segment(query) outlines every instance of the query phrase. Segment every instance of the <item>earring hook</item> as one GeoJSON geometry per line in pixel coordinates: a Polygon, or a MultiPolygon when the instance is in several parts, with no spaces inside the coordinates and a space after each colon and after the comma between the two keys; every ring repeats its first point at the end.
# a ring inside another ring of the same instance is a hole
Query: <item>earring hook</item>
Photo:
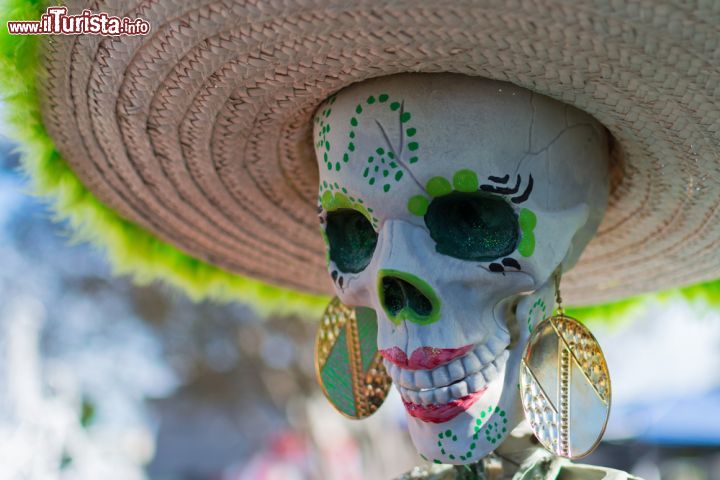
{"type": "Polygon", "coordinates": [[[562,298],[560,289],[560,285],[562,273],[562,266],[559,266],[554,274],[555,292],[555,296],[557,307],[557,311],[559,316],[564,316],[564,309],[562,303],[562,298]]]}

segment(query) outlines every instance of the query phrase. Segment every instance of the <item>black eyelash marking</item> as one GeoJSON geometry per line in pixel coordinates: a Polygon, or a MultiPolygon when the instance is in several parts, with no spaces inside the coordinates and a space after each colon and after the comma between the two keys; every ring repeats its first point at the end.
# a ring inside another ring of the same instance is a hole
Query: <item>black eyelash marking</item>
{"type": "Polygon", "coordinates": [[[512,258],[508,257],[503,259],[501,263],[497,263],[493,262],[488,267],[491,272],[496,273],[502,273],[504,276],[506,272],[506,268],[511,268],[520,271],[522,270],[520,265],[518,261],[512,258]]]}
{"type": "Polygon", "coordinates": [[[491,193],[506,195],[513,195],[518,192],[520,187],[521,178],[518,174],[516,184],[513,188],[503,187],[498,187],[490,185],[481,185],[481,190],[491,193]]]}
{"type": "Polygon", "coordinates": [[[528,199],[531,192],[533,188],[534,182],[532,175],[529,175],[528,183],[525,190],[522,195],[512,198],[511,201],[516,204],[524,202],[528,199]]]}
{"type": "MultiPolygon", "coordinates": [[[[512,196],[519,192],[522,181],[520,175],[518,175],[515,186],[513,188],[496,186],[488,184],[484,184],[480,186],[481,190],[489,193],[512,196]]],[[[525,189],[521,195],[510,198],[511,202],[517,204],[525,202],[529,197],[533,189],[534,183],[534,179],[530,173],[525,189]]],[[[509,180],[509,174],[502,177],[491,176],[487,178],[494,183],[506,184],[509,180]]]]}
{"type": "Polygon", "coordinates": [[[511,258],[506,258],[502,260],[502,263],[505,267],[514,268],[518,270],[522,270],[520,265],[515,259],[511,258]]]}
{"type": "Polygon", "coordinates": [[[339,288],[343,291],[344,291],[344,277],[338,273],[340,272],[336,270],[331,271],[331,276],[334,283],[338,285],[339,288]]]}
{"type": "Polygon", "coordinates": [[[489,180],[495,183],[503,184],[507,184],[511,175],[507,174],[503,177],[489,176],[489,180]]]}
{"type": "Polygon", "coordinates": [[[489,266],[489,270],[494,273],[503,273],[504,275],[504,268],[501,264],[497,263],[491,263],[489,266]]]}

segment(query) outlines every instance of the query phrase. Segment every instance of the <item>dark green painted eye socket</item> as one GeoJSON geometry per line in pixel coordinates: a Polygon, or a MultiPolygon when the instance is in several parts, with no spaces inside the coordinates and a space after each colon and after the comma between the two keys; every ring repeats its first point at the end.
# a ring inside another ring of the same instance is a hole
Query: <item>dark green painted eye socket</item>
{"type": "Polygon", "coordinates": [[[478,261],[490,261],[510,254],[516,249],[518,238],[518,218],[512,207],[501,197],[478,192],[466,193],[454,192],[450,194],[435,198],[430,204],[424,218],[431,236],[436,243],[436,250],[440,253],[463,260],[478,261]]]}
{"type": "Polygon", "coordinates": [[[329,245],[330,258],[336,265],[339,270],[346,273],[357,273],[365,269],[369,263],[376,247],[378,236],[368,219],[358,211],[351,209],[339,209],[327,213],[326,233],[329,245]]]}

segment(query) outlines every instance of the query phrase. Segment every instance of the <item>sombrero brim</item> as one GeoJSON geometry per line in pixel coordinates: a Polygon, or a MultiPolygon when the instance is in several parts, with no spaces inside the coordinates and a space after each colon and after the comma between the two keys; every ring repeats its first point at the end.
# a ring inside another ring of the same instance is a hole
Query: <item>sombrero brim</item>
{"type": "Polygon", "coordinates": [[[233,273],[308,294],[309,301],[332,291],[324,263],[325,256],[316,218],[317,170],[310,141],[312,113],[322,100],[345,86],[367,78],[403,72],[454,72],[508,81],[573,105],[595,116],[612,133],[619,169],[608,210],[598,234],[564,282],[564,294],[571,304],[602,303],[637,294],[720,278],[720,104],[720,51],[717,32],[718,12],[699,7],[611,2],[381,2],[273,1],[247,2],[134,2],[130,5],[99,1],[94,10],[147,19],[153,31],[146,37],[67,36],[42,43],[44,70],[39,83],[44,124],[67,163],[91,192],[124,219],[197,259],[233,273]]]}

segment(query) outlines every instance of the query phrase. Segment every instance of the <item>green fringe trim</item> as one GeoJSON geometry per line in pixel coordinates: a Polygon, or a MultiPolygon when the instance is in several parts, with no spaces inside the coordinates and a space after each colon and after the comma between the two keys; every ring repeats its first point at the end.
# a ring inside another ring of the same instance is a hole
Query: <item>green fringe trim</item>
{"type": "Polygon", "coordinates": [[[675,301],[684,301],[691,305],[705,309],[711,309],[716,310],[720,309],[720,279],[711,281],[651,294],[646,294],[607,304],[582,307],[572,307],[565,309],[568,315],[588,323],[603,322],[601,323],[617,324],[632,320],[645,312],[648,306],[654,303],[664,304],[675,301]]]}
{"type": "Polygon", "coordinates": [[[29,0],[5,0],[0,7],[2,22],[0,37],[0,84],[7,122],[12,129],[12,136],[21,143],[22,167],[31,180],[32,191],[49,199],[56,218],[68,222],[73,232],[73,240],[88,241],[106,251],[115,274],[130,274],[137,283],[144,284],[160,279],[186,292],[194,300],[208,299],[225,302],[238,301],[248,304],[261,315],[278,314],[295,314],[305,317],[318,319],[330,297],[300,293],[228,272],[199,260],[162,241],[136,225],[126,220],[100,202],[81,182],[61,157],[44,127],[41,117],[36,86],[36,74],[40,60],[38,49],[39,39],[34,36],[12,36],[7,33],[6,20],[37,20],[45,10],[47,1],[29,0]]]}
{"type": "MultiPolygon", "coordinates": [[[[0,87],[5,105],[7,123],[14,128],[13,135],[21,144],[22,168],[29,175],[34,193],[49,199],[56,218],[69,222],[75,240],[88,241],[105,250],[115,273],[131,275],[141,285],[160,279],[184,291],[194,300],[239,301],[248,304],[261,314],[295,314],[309,318],[319,318],[330,297],[300,293],[228,272],[199,260],[160,240],[103,205],[81,182],[60,156],[44,127],[41,117],[36,86],[36,73],[39,65],[38,38],[33,36],[9,36],[6,26],[6,20],[29,20],[39,18],[48,3],[44,0],[4,0],[0,8],[2,23],[0,34],[0,87]]],[[[638,313],[648,299],[665,300],[679,296],[692,301],[702,301],[713,307],[720,308],[720,280],[657,294],[643,296],[599,306],[568,309],[568,314],[587,321],[615,322],[638,313]]]]}

